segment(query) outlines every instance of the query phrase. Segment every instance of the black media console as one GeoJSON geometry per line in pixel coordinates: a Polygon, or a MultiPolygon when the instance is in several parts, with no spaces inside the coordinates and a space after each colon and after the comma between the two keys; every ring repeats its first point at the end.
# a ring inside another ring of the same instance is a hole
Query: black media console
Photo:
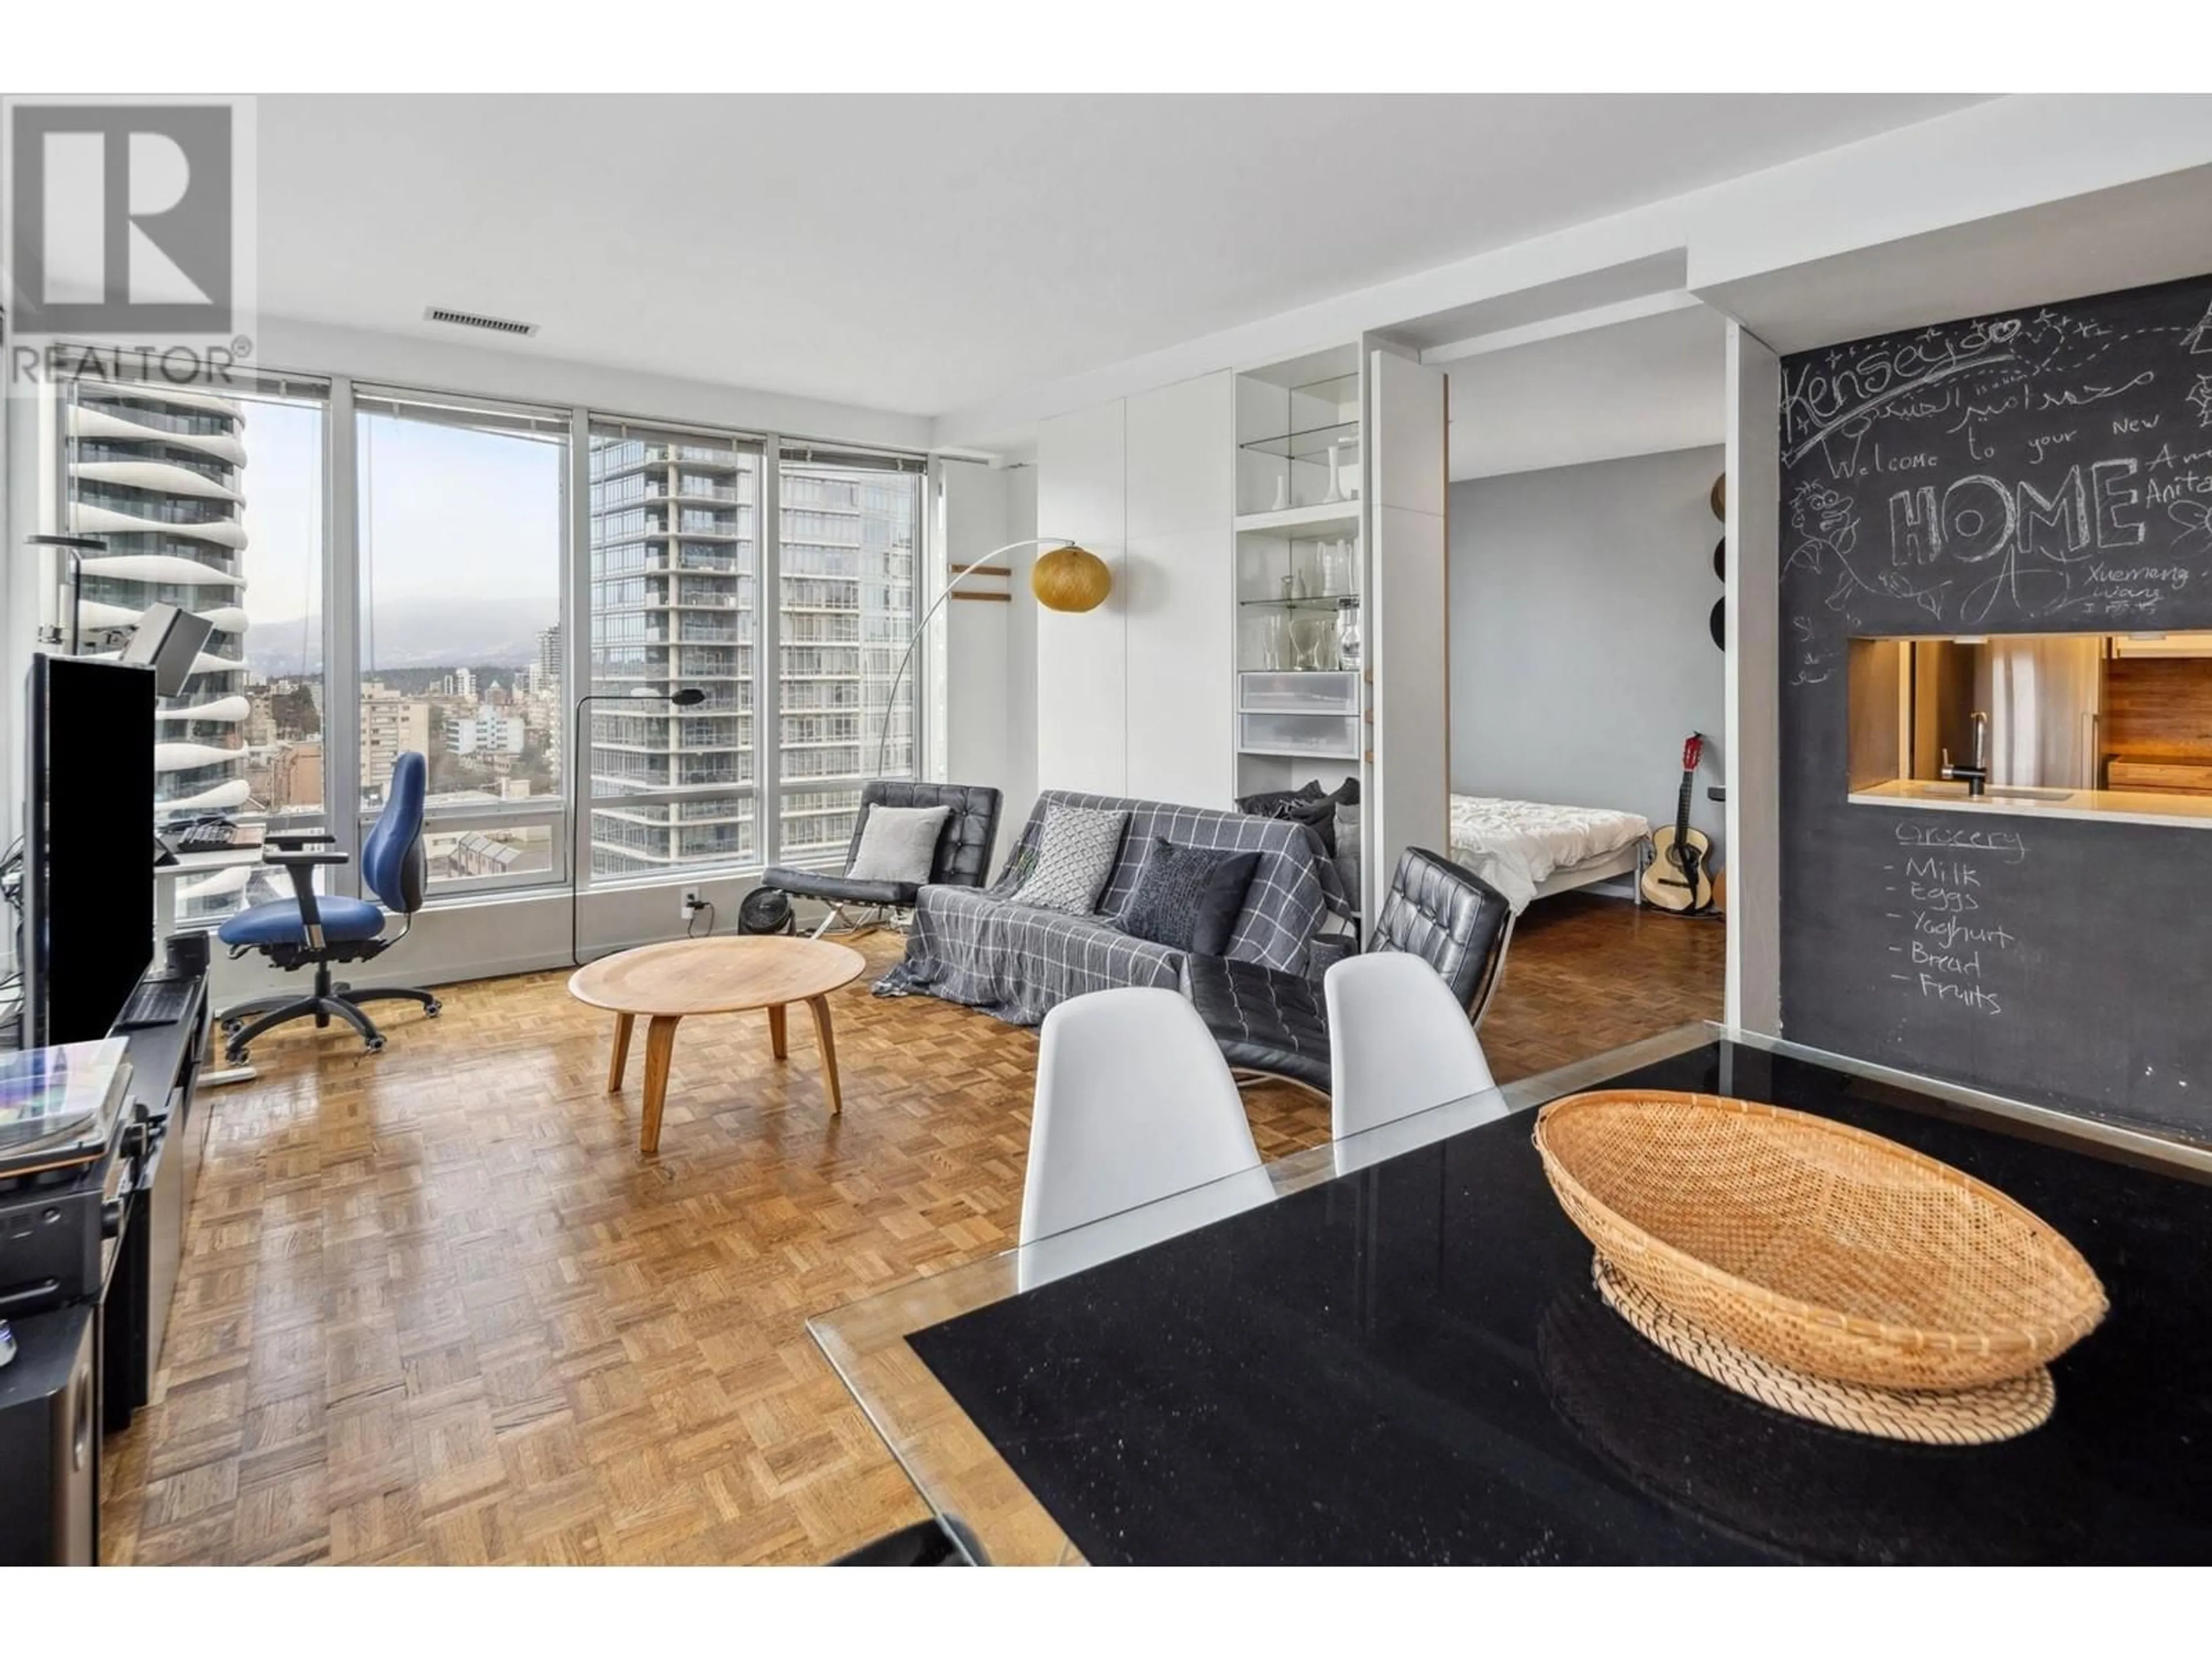
{"type": "Polygon", "coordinates": [[[121,1103],[81,1161],[0,1180],[0,1313],[17,1333],[18,1356],[0,1370],[0,1565],[88,1565],[97,1561],[100,1437],[124,1429],[151,1395],[178,1276],[185,1224],[209,1129],[193,1087],[207,1051],[210,1022],[204,975],[194,976],[178,1018],[123,1032],[131,1071],[121,1103]]]}

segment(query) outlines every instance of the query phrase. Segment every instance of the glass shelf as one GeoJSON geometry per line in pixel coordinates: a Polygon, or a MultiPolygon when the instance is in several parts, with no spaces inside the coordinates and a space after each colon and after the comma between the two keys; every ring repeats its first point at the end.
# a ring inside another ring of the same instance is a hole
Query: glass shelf
{"type": "Polygon", "coordinates": [[[1356,368],[1340,374],[1328,375],[1317,380],[1296,382],[1286,388],[1291,396],[1343,404],[1358,396],[1359,374],[1356,368]]]}
{"type": "Polygon", "coordinates": [[[1291,598],[1268,597],[1240,599],[1238,603],[1241,607],[1265,607],[1336,611],[1346,599],[1358,604],[1360,596],[1355,593],[1301,596],[1291,598]]]}
{"type": "Polygon", "coordinates": [[[1340,532],[1350,539],[1356,539],[1359,530],[1361,503],[1355,495],[1335,502],[1325,502],[1237,514],[1234,528],[1241,535],[1264,536],[1287,542],[1331,539],[1340,532]]]}
{"type": "Polygon", "coordinates": [[[1244,451],[1296,460],[1325,458],[1333,444],[1344,444],[1346,453],[1340,458],[1348,462],[1359,459],[1360,422],[1356,419],[1314,427],[1244,442],[1238,447],[1244,451]]]}

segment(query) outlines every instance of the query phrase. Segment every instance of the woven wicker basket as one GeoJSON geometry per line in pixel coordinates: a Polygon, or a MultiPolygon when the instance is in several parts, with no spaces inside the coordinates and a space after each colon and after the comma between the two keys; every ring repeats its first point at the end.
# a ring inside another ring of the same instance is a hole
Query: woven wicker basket
{"type": "Polygon", "coordinates": [[[1958,1389],[2023,1375],[2072,1346],[2101,1321],[2108,1304],[2095,1273],[2063,1237],[2005,1195],[1943,1164],[1847,1125],[1760,1103],[1702,1095],[1619,1091],[1582,1094],[1551,1103],[1539,1115],[1534,1138],[1551,1185],[1569,1217],[1610,1263],[1684,1318],[1776,1364],[1820,1377],[1892,1389],[1958,1389]]]}

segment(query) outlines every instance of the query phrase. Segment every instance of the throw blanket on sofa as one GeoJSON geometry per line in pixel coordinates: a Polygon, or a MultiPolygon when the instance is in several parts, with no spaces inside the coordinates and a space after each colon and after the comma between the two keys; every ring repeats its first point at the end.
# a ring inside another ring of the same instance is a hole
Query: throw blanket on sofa
{"type": "Polygon", "coordinates": [[[1348,909],[1334,869],[1313,836],[1302,825],[1218,811],[1055,791],[1041,794],[998,882],[988,890],[929,885],[921,890],[905,957],[874,987],[878,996],[925,993],[981,1009],[1012,1024],[1035,1024],[1059,1001],[1089,992],[1126,986],[1179,987],[1182,951],[1125,934],[1115,925],[1154,837],[1190,847],[1258,852],[1260,858],[1226,954],[1291,973],[1306,972],[1315,936],[1327,915],[1348,909]],[[1054,804],[1130,812],[1114,870],[1093,916],[1072,915],[1010,902],[1040,834],[1046,808],[1054,804]]]}

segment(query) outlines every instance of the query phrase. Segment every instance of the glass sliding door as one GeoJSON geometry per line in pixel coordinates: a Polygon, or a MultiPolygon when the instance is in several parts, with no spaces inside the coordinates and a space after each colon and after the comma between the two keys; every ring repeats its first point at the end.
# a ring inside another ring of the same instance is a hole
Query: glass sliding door
{"type": "MultiPolygon", "coordinates": [[[[72,533],[99,537],[106,547],[83,558],[76,593],[63,603],[64,648],[111,658],[127,647],[146,608],[165,600],[214,624],[182,695],[161,700],[155,739],[156,824],[173,827],[204,814],[307,829],[321,825],[325,807],[322,604],[325,386],[313,380],[251,376],[212,391],[154,380],[82,380],[56,386],[64,501],[60,520],[72,533]]],[[[270,870],[234,867],[178,879],[174,921],[210,926],[245,905],[285,896],[270,870]]]]}
{"type": "Polygon", "coordinates": [[[924,477],[921,461],[785,447],[779,471],[778,716],[778,859],[795,864],[841,860],[854,825],[861,782],[875,776],[911,777],[916,766],[915,672],[912,664],[894,691],[892,681],[915,624],[924,477]]]}
{"type": "Polygon", "coordinates": [[[559,624],[568,524],[568,413],[362,386],[355,393],[358,510],[359,807],[364,829],[381,808],[398,755],[413,750],[428,757],[429,787],[424,846],[433,894],[565,880],[563,773],[568,705],[562,691],[559,624]]]}

